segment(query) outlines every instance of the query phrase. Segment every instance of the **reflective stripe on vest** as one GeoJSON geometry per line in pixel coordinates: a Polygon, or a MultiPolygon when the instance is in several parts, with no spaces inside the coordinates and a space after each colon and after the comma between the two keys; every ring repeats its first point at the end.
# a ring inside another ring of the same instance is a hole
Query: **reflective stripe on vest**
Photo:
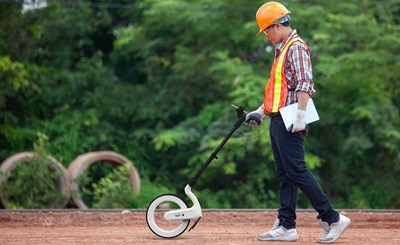
{"type": "Polygon", "coordinates": [[[284,71],[285,64],[287,52],[289,48],[293,42],[298,41],[305,42],[301,38],[297,36],[289,40],[284,47],[282,51],[279,55],[275,60],[272,67],[269,80],[265,88],[264,103],[264,113],[266,114],[272,112],[278,112],[280,108],[285,107],[286,101],[288,94],[288,90],[286,78],[284,71]]]}

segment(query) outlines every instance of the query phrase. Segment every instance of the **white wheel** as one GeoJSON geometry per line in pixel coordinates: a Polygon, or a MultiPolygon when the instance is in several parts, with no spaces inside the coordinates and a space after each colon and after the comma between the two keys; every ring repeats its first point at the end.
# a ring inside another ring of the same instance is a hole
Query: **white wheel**
{"type": "Polygon", "coordinates": [[[187,228],[189,224],[190,220],[168,220],[164,219],[164,214],[169,211],[176,209],[186,209],[187,207],[185,203],[181,199],[174,195],[170,194],[166,194],[157,197],[150,203],[147,209],[146,216],[146,220],[149,227],[153,233],[160,237],[165,238],[173,238],[178,236],[182,234],[187,228]]]}

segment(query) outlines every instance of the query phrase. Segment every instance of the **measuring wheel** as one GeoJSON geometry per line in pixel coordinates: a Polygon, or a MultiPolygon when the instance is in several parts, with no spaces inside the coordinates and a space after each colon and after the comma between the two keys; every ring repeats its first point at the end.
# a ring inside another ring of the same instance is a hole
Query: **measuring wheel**
{"type": "Polygon", "coordinates": [[[160,237],[165,238],[173,238],[178,236],[182,234],[187,228],[191,219],[166,220],[164,216],[165,213],[170,211],[182,209],[187,209],[186,204],[178,197],[172,194],[165,194],[155,198],[149,205],[147,209],[146,215],[146,219],[148,226],[154,234],[160,237]]]}
{"type": "Polygon", "coordinates": [[[167,194],[156,197],[148,206],[146,214],[146,219],[148,226],[155,235],[164,238],[173,238],[179,236],[188,228],[190,220],[195,220],[189,231],[196,227],[196,226],[202,217],[202,213],[201,206],[196,196],[192,193],[192,189],[200,176],[210,164],[212,160],[217,158],[217,154],[232,135],[246,119],[247,112],[245,112],[243,107],[234,106],[236,109],[238,119],[237,120],[227,135],[198,171],[196,174],[185,187],[184,191],[194,205],[188,209],[186,205],[179,197],[171,194],[167,194]]]}

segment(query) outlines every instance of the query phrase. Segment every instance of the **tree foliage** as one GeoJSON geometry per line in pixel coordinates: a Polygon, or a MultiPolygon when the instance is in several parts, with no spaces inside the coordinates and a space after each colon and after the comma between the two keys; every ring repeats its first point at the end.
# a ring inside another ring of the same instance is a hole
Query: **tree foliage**
{"type": "MultiPolygon", "coordinates": [[[[48,0],[46,7],[21,12],[23,6],[20,1],[0,3],[0,161],[14,153],[30,149],[39,132],[49,137],[48,151],[67,166],[77,155],[94,150],[110,149],[122,153],[136,163],[142,178],[151,183],[164,186],[179,193],[227,133],[236,119],[232,104],[245,106],[248,111],[255,109],[262,103],[263,91],[272,61],[274,47],[261,35],[256,37],[255,11],[264,1],[190,0],[156,0],[118,1],[118,4],[103,0],[78,2],[48,0]]],[[[291,24],[311,47],[316,93],[315,100],[321,120],[312,125],[306,141],[307,162],[336,207],[351,208],[400,208],[400,181],[399,126],[400,92],[400,47],[399,24],[400,4],[398,0],[374,1],[286,0],[285,4],[291,11],[291,24]]],[[[264,120],[261,128],[254,130],[243,127],[238,130],[201,177],[195,191],[204,207],[258,208],[278,206],[277,183],[269,141],[268,120],[264,120]]],[[[301,195],[299,207],[310,207],[308,201],[301,195]]],[[[105,189],[108,183],[104,180],[101,184],[105,189]]],[[[111,203],[115,203],[102,199],[101,203],[111,203]]]]}

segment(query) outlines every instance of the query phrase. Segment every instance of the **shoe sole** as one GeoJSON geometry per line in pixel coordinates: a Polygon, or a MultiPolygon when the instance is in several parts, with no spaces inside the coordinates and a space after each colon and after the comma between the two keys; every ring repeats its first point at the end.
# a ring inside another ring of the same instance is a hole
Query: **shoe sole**
{"type": "Polygon", "coordinates": [[[347,229],[349,226],[351,222],[350,218],[348,223],[336,238],[337,239],[335,239],[331,241],[321,241],[317,240],[318,243],[328,244],[336,242],[340,237],[347,229]]]}
{"type": "Polygon", "coordinates": [[[294,238],[284,238],[280,237],[270,238],[263,238],[256,236],[257,238],[258,239],[262,241],[281,241],[292,242],[297,241],[298,237],[294,238]]]}

